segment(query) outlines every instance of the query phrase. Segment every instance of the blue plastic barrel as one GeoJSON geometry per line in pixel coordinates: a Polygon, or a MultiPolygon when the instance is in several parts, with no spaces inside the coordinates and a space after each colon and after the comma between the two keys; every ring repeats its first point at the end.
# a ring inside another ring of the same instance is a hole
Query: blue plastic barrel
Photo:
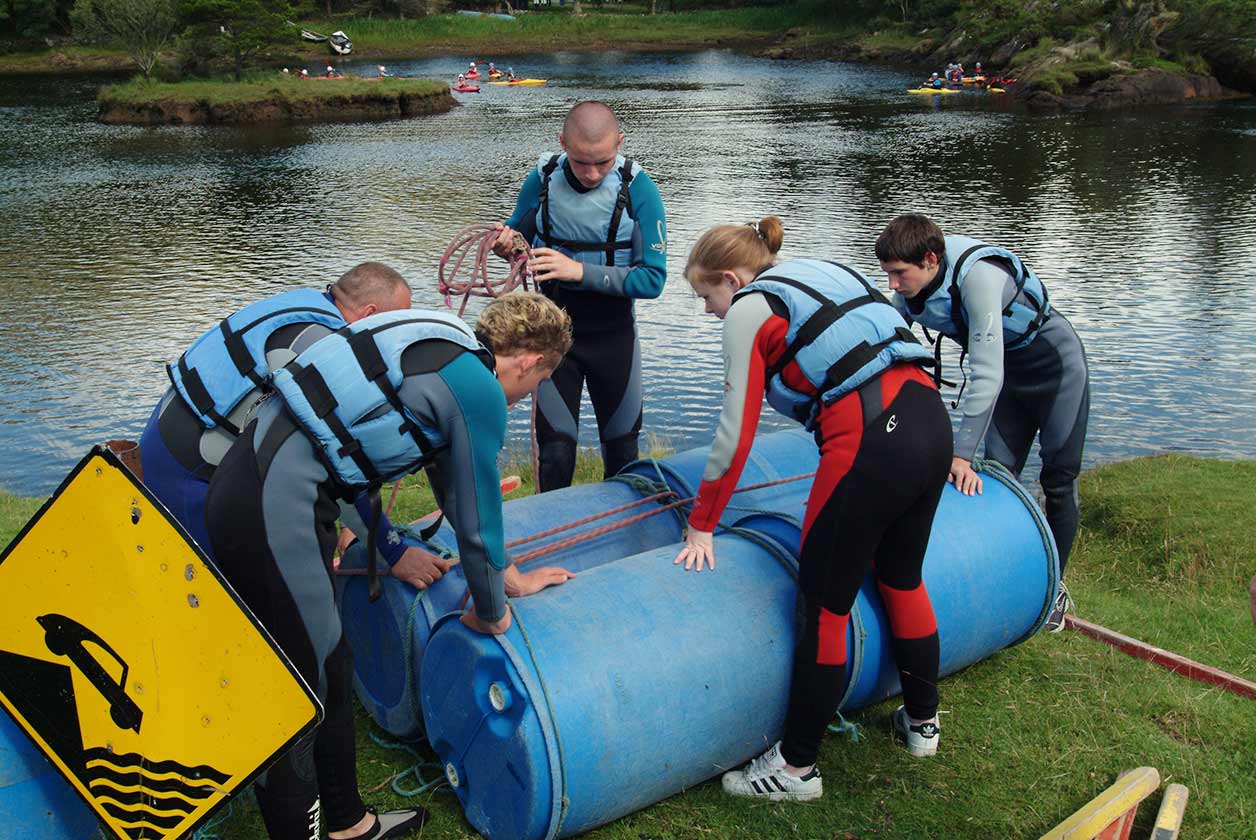
{"type": "MultiPolygon", "coordinates": [[[[475,634],[453,619],[441,623],[429,641],[422,671],[422,699],[428,735],[473,826],[491,840],[549,838],[578,833],[669,796],[748,759],[781,737],[793,650],[796,589],[793,571],[799,517],[760,515],[741,523],[757,530],[717,536],[718,571],[686,574],[671,565],[677,546],[664,547],[594,569],[561,587],[512,602],[516,625],[500,638],[475,634]]],[[[948,487],[937,515],[925,562],[925,578],[938,618],[943,668],[947,674],[1031,635],[1041,624],[1056,587],[1056,554],[1041,513],[1004,470],[989,469],[983,496],[968,498],[948,487]]],[[[850,685],[843,706],[855,709],[897,692],[897,675],[890,658],[888,629],[874,585],[864,585],[849,637],[850,685]]]]}
{"type": "MultiPolygon", "coordinates": [[[[410,737],[420,732],[422,723],[415,686],[424,648],[435,624],[443,615],[461,608],[469,590],[460,565],[423,592],[393,578],[382,579],[382,598],[370,603],[366,576],[337,577],[343,628],[353,650],[355,690],[361,702],[380,727],[399,737],[410,737]]],[[[643,500],[643,491],[629,481],[614,480],[510,500],[504,506],[504,530],[507,543],[603,511],[643,500]]],[[[657,546],[675,543],[681,537],[681,515],[669,511],[597,536],[569,548],[559,549],[529,565],[558,565],[578,574],[598,565],[657,546]]],[[[511,549],[514,555],[599,527],[619,522],[658,507],[663,502],[649,502],[595,522],[511,549]]],[[[341,569],[361,569],[366,567],[366,551],[359,543],[345,552],[341,569]]],[[[456,535],[446,521],[430,543],[457,553],[456,535]]],[[[403,536],[409,544],[420,543],[412,529],[403,536]]]]}
{"type": "MultiPolygon", "coordinates": [[[[967,498],[948,485],[940,500],[922,571],[938,623],[940,644],[940,676],[951,675],[1001,649],[1017,644],[1036,633],[1048,615],[1058,586],[1058,555],[1044,515],[1009,471],[994,461],[983,464],[984,494],[967,498]]],[[[892,656],[889,625],[873,575],[869,573],[857,597],[848,628],[848,683],[841,709],[857,709],[902,692],[892,656]]],[[[758,514],[739,519],[736,526],[764,534],[796,550],[801,538],[801,516],[758,514]]]]}
{"type": "MultiPolygon", "coordinates": [[[[810,475],[818,468],[819,452],[812,436],[799,428],[757,436],[738,482],[739,488],[810,475]]],[[[623,471],[656,482],[662,481],[682,498],[690,498],[696,494],[711,449],[708,445],[656,460],[648,459],[629,464],[623,471]]],[[[813,482],[808,477],[759,489],[734,493],[721,519],[721,524],[728,525],[747,515],[758,512],[802,511],[813,482]]]]}
{"type": "MultiPolygon", "coordinates": [[[[356,693],[366,710],[383,729],[399,737],[412,737],[423,728],[416,685],[424,648],[438,618],[461,608],[467,593],[466,579],[458,566],[423,593],[408,585],[391,579],[382,580],[382,596],[375,604],[369,603],[367,581],[363,576],[342,576],[336,579],[343,625],[354,654],[354,681],[356,693]]],[[[616,479],[507,501],[504,506],[505,540],[509,542],[631,503],[669,488],[683,499],[695,494],[710,448],[700,447],[657,460],[645,459],[628,466],[616,479]]],[[[576,573],[647,550],[676,543],[682,538],[683,511],[661,513],[538,558],[531,565],[558,565],[576,573]]],[[[799,431],[785,431],[757,437],[738,484],[746,487],[814,472],[819,456],[811,436],[799,431]]],[[[728,523],[757,510],[802,509],[812,483],[809,478],[735,495],[722,521],[728,523]]],[[[673,499],[645,504],[510,550],[515,555],[643,514],[673,499]]],[[[340,568],[347,570],[365,569],[366,553],[359,544],[347,551],[340,568]]],[[[430,542],[457,553],[456,535],[446,522],[430,542]]],[[[419,542],[414,532],[403,535],[411,545],[419,542]]]]}
{"type": "Polygon", "coordinates": [[[716,536],[719,572],[685,573],[673,565],[677,546],[664,547],[594,569],[560,587],[512,603],[515,620],[505,636],[476,635],[451,615],[437,627],[424,657],[422,693],[428,736],[473,827],[490,840],[555,837],[578,833],[669,796],[765,748],[762,733],[781,731],[792,653],[792,618],[795,589],[792,554],[787,549],[729,534],[716,536]]]}
{"type": "Polygon", "coordinates": [[[98,837],[98,820],[81,797],[4,711],[0,709],[0,836],[38,840],[86,840],[98,837]]]}

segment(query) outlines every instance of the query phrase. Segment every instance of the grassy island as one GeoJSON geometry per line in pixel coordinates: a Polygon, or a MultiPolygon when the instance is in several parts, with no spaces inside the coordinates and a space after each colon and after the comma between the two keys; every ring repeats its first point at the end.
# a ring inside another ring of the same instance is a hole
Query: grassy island
{"type": "Polygon", "coordinates": [[[232,124],[266,122],[351,121],[404,118],[446,111],[457,105],[446,83],[427,80],[391,78],[301,78],[281,75],[235,81],[189,81],[174,83],[147,82],[141,79],[102,88],[98,96],[101,121],[112,124],[232,124]]]}
{"type": "MultiPolygon", "coordinates": [[[[1252,701],[1165,671],[1068,630],[1060,635],[1043,634],[947,678],[941,686],[944,741],[936,759],[917,761],[891,743],[888,721],[897,699],[858,711],[849,717],[864,729],[861,741],[830,735],[824,744],[825,798],[811,805],[769,805],[731,800],[709,782],[589,834],[608,840],[710,837],[1038,837],[1112,783],[1120,771],[1142,765],[1158,767],[1163,783],[1182,782],[1191,790],[1183,828],[1191,837],[1249,837],[1256,805],[1256,734],[1251,725],[1252,701]]],[[[1247,678],[1256,678],[1256,654],[1246,588],[1256,554],[1256,462],[1208,460],[1174,455],[1132,460],[1092,470],[1082,477],[1082,529],[1069,569],[1070,586],[1082,617],[1247,678]]],[[[373,723],[358,709],[359,780],[367,800],[385,807],[425,804],[434,812],[423,838],[469,838],[474,836],[447,787],[408,801],[392,793],[389,782],[415,763],[413,755],[375,743],[373,723]]],[[[261,840],[266,835],[251,795],[236,799],[217,833],[239,840],[261,840]]],[[[41,502],[0,494],[0,544],[12,538],[41,502]]],[[[431,510],[432,500],[421,478],[411,478],[398,498],[396,519],[409,520],[431,510]]],[[[1155,794],[1142,805],[1134,836],[1148,836],[1161,795],[1155,794]]],[[[596,469],[584,467],[578,480],[595,480],[596,469]]]]}

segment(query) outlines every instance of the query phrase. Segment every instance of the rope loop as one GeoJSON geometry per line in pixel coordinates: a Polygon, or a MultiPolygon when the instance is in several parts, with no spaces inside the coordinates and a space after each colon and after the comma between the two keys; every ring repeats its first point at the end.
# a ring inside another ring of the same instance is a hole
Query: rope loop
{"type": "Polygon", "coordinates": [[[500,232],[495,225],[479,223],[465,227],[456,235],[440,257],[438,277],[438,290],[443,295],[446,306],[453,309],[453,296],[463,296],[457,313],[463,315],[471,296],[496,297],[506,294],[521,286],[526,290],[532,277],[527,265],[532,253],[529,243],[516,232],[512,252],[507,261],[509,268],[504,276],[495,276],[490,269],[490,257],[500,232]],[[460,273],[468,257],[472,257],[465,272],[460,273]]]}

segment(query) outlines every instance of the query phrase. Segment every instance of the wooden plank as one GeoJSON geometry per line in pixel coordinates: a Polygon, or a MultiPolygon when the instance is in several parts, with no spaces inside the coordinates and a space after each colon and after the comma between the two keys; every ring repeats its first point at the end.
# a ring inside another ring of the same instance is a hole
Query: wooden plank
{"type": "Polygon", "coordinates": [[[1256,683],[1149,644],[1071,615],[1065,615],[1065,626],[1110,645],[1131,656],[1151,662],[1172,672],[1181,674],[1197,681],[1219,686],[1233,693],[1256,700],[1256,683]]]}
{"type": "Polygon", "coordinates": [[[1188,797],[1188,789],[1182,784],[1170,784],[1166,789],[1159,811],[1157,815],[1150,840],[1177,840],[1179,833],[1188,797]]]}
{"type": "Polygon", "coordinates": [[[1117,781],[1065,820],[1042,836],[1042,840],[1127,840],[1138,805],[1159,787],[1160,779],[1158,771],[1152,767],[1139,767],[1121,775],[1117,781]]]}

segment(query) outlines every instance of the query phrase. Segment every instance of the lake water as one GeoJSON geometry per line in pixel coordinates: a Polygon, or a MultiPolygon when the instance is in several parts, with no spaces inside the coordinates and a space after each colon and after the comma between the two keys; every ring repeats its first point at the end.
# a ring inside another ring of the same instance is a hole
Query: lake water
{"type": "MultiPolygon", "coordinates": [[[[113,128],[95,123],[95,79],[0,79],[0,282],[9,315],[0,326],[0,487],[25,494],[48,493],[93,442],[137,435],[168,382],[163,370],[198,334],[241,305],[287,288],[324,285],[357,262],[374,258],[395,265],[416,287],[416,305],[437,306],[436,263],[449,239],[468,222],[503,220],[529,167],[551,150],[565,109],[579,99],[602,98],[619,112],[628,135],[625,153],[641,161],[660,186],[669,219],[669,281],[661,299],[637,304],[646,374],[646,429],[679,448],[710,442],[722,393],[718,321],[706,315],[680,276],[689,247],[709,225],[779,214],[787,224],[783,256],[833,257],[875,273],[872,243],[886,220],[901,212],[925,211],[945,227],[1010,246],[1032,264],[1087,345],[1093,388],[1087,465],[1166,450],[1227,457],[1256,457],[1256,398],[1247,383],[1256,353],[1256,105],[1247,101],[1090,114],[1034,115],[1016,111],[998,95],[910,96],[902,92],[919,79],[892,69],[824,62],[770,62],[721,50],[686,54],[562,53],[509,59],[522,75],[550,78],[547,88],[485,87],[449,114],[409,121],[266,128],[113,128]]],[[[451,58],[392,63],[390,73],[452,79],[466,62],[451,58]]],[[[512,415],[512,442],[526,442],[527,410],[512,415]]],[[[346,73],[374,74],[372,61],[340,64],[346,73]]],[[[767,411],[763,428],[783,428],[789,423],[767,411]]],[[[585,440],[594,442],[592,412],[585,404],[585,440]]]]}

